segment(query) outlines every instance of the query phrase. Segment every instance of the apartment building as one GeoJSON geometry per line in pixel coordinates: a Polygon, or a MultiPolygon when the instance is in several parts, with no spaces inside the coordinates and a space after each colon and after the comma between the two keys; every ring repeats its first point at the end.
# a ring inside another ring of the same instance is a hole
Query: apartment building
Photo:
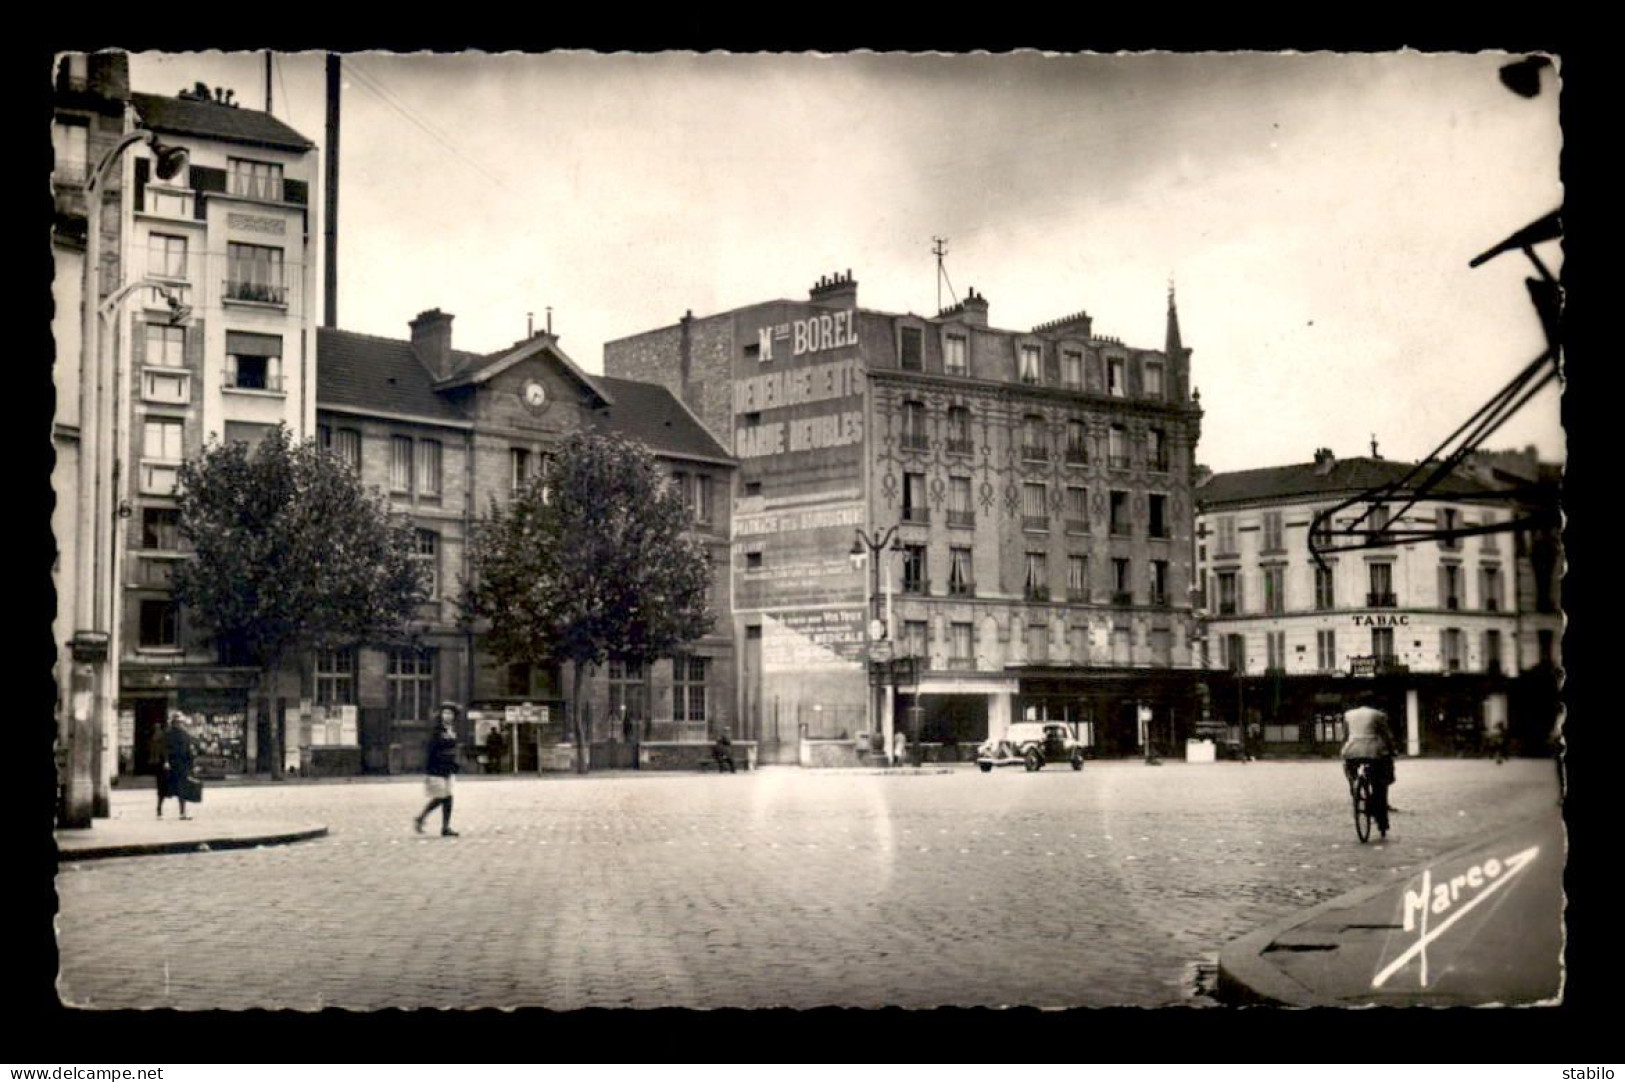
{"type": "MultiPolygon", "coordinates": [[[[1465,475],[1451,477],[1413,505],[1378,505],[1361,529],[1441,531],[1437,539],[1328,553],[1318,562],[1310,552],[1310,525],[1316,513],[1406,476],[1414,465],[1373,457],[1342,459],[1321,448],[1310,463],[1216,474],[1196,488],[1196,560],[1205,607],[1208,662],[1229,677],[1211,681],[1216,716],[1257,727],[1266,748],[1336,750],[1340,713],[1364,692],[1381,696],[1412,754],[1474,749],[1486,727],[1507,722],[1511,683],[1520,671],[1517,539],[1502,531],[1455,537],[1452,532],[1508,523],[1512,512],[1492,487],[1465,475]]],[[[1333,531],[1349,526],[1365,507],[1357,504],[1336,518],[1333,531]]]]}
{"type": "Polygon", "coordinates": [[[1201,419],[1171,292],[1163,349],[1143,348],[1097,332],[1085,311],[1020,332],[991,325],[988,299],[972,289],[964,301],[929,317],[864,309],[849,271],[824,277],[801,300],[771,300],[606,343],[606,372],[666,384],[740,459],[733,501],[733,604],[741,661],[741,717],[767,760],[793,761],[801,737],[848,740],[867,751],[888,712],[909,736],[953,755],[1023,719],[1065,720],[1102,755],[1140,750],[1149,714],[1155,739],[1171,744],[1196,716],[1191,607],[1192,465],[1201,419]]]}

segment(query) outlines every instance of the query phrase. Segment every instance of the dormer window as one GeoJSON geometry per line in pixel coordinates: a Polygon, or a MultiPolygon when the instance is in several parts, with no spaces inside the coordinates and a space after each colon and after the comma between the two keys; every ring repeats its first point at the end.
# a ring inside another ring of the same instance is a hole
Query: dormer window
{"type": "Polygon", "coordinates": [[[1121,357],[1108,357],[1107,362],[1107,394],[1116,397],[1125,397],[1127,392],[1126,375],[1126,359],[1121,357]]]}
{"type": "Polygon", "coordinates": [[[1144,384],[1145,397],[1159,400],[1164,397],[1164,364],[1159,361],[1147,361],[1143,366],[1144,384]]]}
{"type": "Polygon", "coordinates": [[[946,375],[968,375],[968,353],[966,336],[957,334],[947,334],[944,340],[944,368],[946,375]]]}
{"type": "Polygon", "coordinates": [[[1041,347],[1037,345],[1021,345],[1019,352],[1019,378],[1022,383],[1029,384],[1037,384],[1041,382],[1041,347]]]}
{"type": "Polygon", "coordinates": [[[918,371],[923,370],[923,333],[918,327],[901,327],[900,331],[899,346],[900,365],[903,370],[918,371]]]}
{"type": "Polygon", "coordinates": [[[1082,390],[1084,382],[1084,371],[1083,354],[1081,350],[1067,349],[1062,352],[1062,383],[1065,388],[1075,390],[1082,390]]]}

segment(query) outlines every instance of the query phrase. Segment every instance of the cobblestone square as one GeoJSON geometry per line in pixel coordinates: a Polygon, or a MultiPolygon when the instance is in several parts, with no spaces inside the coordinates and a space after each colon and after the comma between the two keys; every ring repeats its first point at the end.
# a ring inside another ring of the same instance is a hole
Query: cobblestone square
{"type": "MultiPolygon", "coordinates": [[[[1387,845],[1357,843],[1337,761],[1195,764],[1090,763],[1085,771],[854,773],[773,768],[735,776],[660,774],[465,780],[456,797],[457,839],[413,833],[411,819],[424,802],[418,780],[212,788],[199,816],[325,822],[327,838],[268,848],[64,863],[58,876],[62,999],[90,1008],[689,1007],[1200,1005],[1193,975],[1233,938],[1361,885],[1400,875],[1482,833],[1512,825],[1550,806],[1557,789],[1550,761],[1401,760],[1393,835],[1387,845]]],[[[116,817],[151,816],[150,791],[116,791],[116,817]]]]}

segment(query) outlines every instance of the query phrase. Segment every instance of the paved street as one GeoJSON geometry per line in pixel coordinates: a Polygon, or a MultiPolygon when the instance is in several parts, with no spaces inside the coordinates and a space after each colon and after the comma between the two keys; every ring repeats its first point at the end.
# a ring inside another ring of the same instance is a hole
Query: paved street
{"type": "MultiPolygon", "coordinates": [[[[1476,835],[1523,821],[1553,804],[1557,790],[1550,761],[1401,761],[1389,844],[1358,844],[1337,762],[1182,763],[1092,762],[1087,769],[886,775],[772,769],[734,776],[667,774],[468,780],[458,788],[455,840],[412,833],[410,818],[424,802],[418,782],[214,788],[200,816],[326,823],[329,836],[283,847],[65,863],[59,876],[62,997],[70,1004],[114,1008],[593,1006],[1167,1005],[1193,1002],[1193,972],[1213,962],[1223,944],[1298,910],[1383,878],[1397,878],[1476,835]]],[[[117,816],[151,816],[151,792],[116,792],[117,816]]]]}

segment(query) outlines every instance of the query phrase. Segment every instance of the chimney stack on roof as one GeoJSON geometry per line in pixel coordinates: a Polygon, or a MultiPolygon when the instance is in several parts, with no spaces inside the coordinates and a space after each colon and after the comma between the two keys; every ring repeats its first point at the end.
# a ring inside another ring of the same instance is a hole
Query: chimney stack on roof
{"type": "Polygon", "coordinates": [[[840,273],[821,277],[809,291],[810,300],[823,303],[841,303],[855,305],[858,284],[849,268],[844,275],[840,273]]]}
{"type": "Polygon", "coordinates": [[[1315,468],[1314,473],[1319,476],[1327,476],[1337,464],[1334,454],[1330,448],[1317,448],[1314,456],[1315,468]]]}
{"type": "Polygon", "coordinates": [[[410,322],[412,350],[437,381],[448,378],[452,373],[451,323],[454,317],[436,308],[422,312],[410,322]]]}

